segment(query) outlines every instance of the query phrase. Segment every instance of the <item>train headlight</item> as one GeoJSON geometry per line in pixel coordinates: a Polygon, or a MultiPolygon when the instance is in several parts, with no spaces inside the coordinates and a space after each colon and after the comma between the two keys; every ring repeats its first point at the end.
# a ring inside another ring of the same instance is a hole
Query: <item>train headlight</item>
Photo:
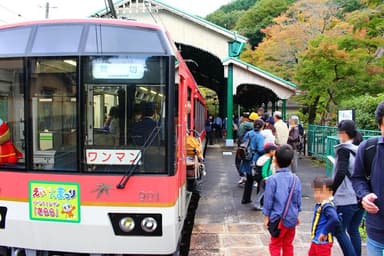
{"type": "Polygon", "coordinates": [[[141,228],[145,231],[150,233],[155,231],[157,227],[157,222],[154,218],[150,217],[146,217],[142,220],[141,224],[141,228]]]}
{"type": "Polygon", "coordinates": [[[122,218],[119,222],[119,226],[122,231],[127,232],[131,232],[135,227],[135,223],[133,218],[129,217],[126,217],[122,218]]]}
{"type": "Polygon", "coordinates": [[[115,236],[149,236],[158,237],[163,235],[163,227],[162,220],[163,218],[161,214],[151,213],[152,214],[140,213],[108,213],[115,236]]]}

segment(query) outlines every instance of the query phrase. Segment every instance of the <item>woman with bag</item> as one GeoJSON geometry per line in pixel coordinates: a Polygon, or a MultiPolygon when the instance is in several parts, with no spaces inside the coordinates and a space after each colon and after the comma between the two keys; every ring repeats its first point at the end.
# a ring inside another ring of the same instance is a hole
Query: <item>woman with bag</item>
{"type": "Polygon", "coordinates": [[[253,168],[257,160],[264,152],[263,148],[264,144],[264,139],[260,132],[264,125],[264,122],[260,119],[256,119],[254,122],[254,129],[246,133],[244,137],[245,140],[249,140],[249,147],[251,154],[250,159],[243,159],[240,166],[240,171],[245,174],[247,179],[245,183],[243,195],[241,203],[246,204],[251,203],[251,199],[252,189],[254,181],[253,176],[253,168]]]}
{"type": "Polygon", "coordinates": [[[361,141],[361,136],[356,129],[355,124],[352,120],[342,120],[338,126],[338,136],[341,143],[335,146],[336,157],[335,158],[335,164],[333,176],[333,181],[334,201],[336,206],[337,212],[341,218],[341,226],[335,235],[344,254],[350,256],[361,256],[361,239],[359,231],[359,227],[363,218],[364,210],[359,206],[356,195],[350,180],[354,166],[354,162],[358,146],[357,146],[361,141]]]}

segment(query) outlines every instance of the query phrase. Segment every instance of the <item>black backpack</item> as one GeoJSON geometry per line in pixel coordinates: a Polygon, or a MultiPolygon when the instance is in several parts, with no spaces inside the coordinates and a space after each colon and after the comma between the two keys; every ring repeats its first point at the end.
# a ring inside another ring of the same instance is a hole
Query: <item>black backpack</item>
{"type": "Polygon", "coordinates": [[[252,153],[250,147],[249,147],[251,143],[251,138],[248,136],[246,136],[240,144],[238,148],[236,153],[238,158],[242,160],[248,160],[248,161],[252,159],[252,153]]]}
{"type": "Polygon", "coordinates": [[[299,133],[300,136],[304,136],[304,128],[302,124],[300,124],[296,127],[298,127],[299,133]]]}
{"type": "Polygon", "coordinates": [[[369,180],[370,180],[372,168],[372,164],[374,157],[376,153],[377,144],[378,144],[379,137],[373,137],[368,139],[364,149],[364,157],[363,162],[364,160],[365,175],[368,181],[369,180]]]}
{"type": "Polygon", "coordinates": [[[251,160],[253,155],[251,151],[250,146],[251,139],[252,137],[248,134],[246,134],[242,140],[238,148],[236,153],[238,158],[242,160],[246,160],[249,161],[251,160]]]}

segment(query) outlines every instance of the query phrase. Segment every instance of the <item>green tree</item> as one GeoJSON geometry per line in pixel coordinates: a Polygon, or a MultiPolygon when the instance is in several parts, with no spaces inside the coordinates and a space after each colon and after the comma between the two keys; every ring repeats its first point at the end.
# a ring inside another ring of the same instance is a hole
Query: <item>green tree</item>
{"type": "Polygon", "coordinates": [[[340,102],[351,97],[367,94],[368,95],[375,95],[383,91],[384,87],[384,68],[371,64],[372,55],[364,39],[361,35],[346,35],[335,37],[322,35],[310,41],[309,48],[301,55],[297,69],[297,78],[299,82],[299,88],[304,91],[304,96],[298,97],[301,102],[310,106],[308,121],[313,124],[316,118],[316,114],[319,114],[320,123],[324,124],[332,119],[335,115],[340,102]]]}
{"type": "Polygon", "coordinates": [[[346,94],[350,88],[349,84],[351,79],[350,75],[355,72],[353,63],[350,62],[350,58],[346,51],[338,49],[338,46],[334,42],[333,38],[327,38],[322,36],[317,40],[310,41],[310,46],[301,59],[297,68],[297,78],[300,84],[300,89],[304,91],[304,98],[307,104],[311,106],[308,122],[313,123],[316,117],[314,113],[321,113],[322,124],[324,122],[331,106],[337,105],[341,97],[346,94]]]}
{"type": "Polygon", "coordinates": [[[366,1],[368,6],[373,6],[373,8],[367,8],[359,12],[355,12],[351,13],[348,17],[349,22],[354,26],[354,32],[358,31],[366,33],[367,37],[376,41],[379,41],[379,46],[376,50],[374,57],[376,58],[380,58],[384,56],[384,12],[384,4],[381,0],[379,1],[366,1]]]}
{"type": "Polygon", "coordinates": [[[240,17],[244,14],[245,10],[234,10],[229,12],[225,12],[222,10],[218,10],[213,13],[208,15],[206,19],[211,22],[217,25],[225,28],[230,30],[234,29],[235,26],[239,18],[240,17]]]}
{"type": "Polygon", "coordinates": [[[206,20],[207,20],[215,24],[228,29],[234,29],[235,25],[238,20],[243,14],[244,12],[254,5],[257,0],[235,0],[237,1],[232,1],[231,3],[224,5],[214,12],[206,16],[206,20]]]}
{"type": "MultiPolygon", "coordinates": [[[[333,3],[339,7],[337,8],[341,10],[337,13],[341,16],[342,16],[346,13],[349,13],[356,10],[360,10],[364,8],[365,6],[359,1],[361,0],[333,0],[333,3]]],[[[341,18],[340,16],[339,18],[341,18]]]]}
{"type": "Polygon", "coordinates": [[[234,10],[247,10],[255,4],[258,0],[236,0],[222,6],[223,7],[219,8],[225,12],[230,12],[234,10]]]}
{"type": "Polygon", "coordinates": [[[362,95],[358,97],[352,97],[342,102],[341,103],[339,109],[355,109],[355,119],[357,127],[360,129],[377,130],[377,124],[374,115],[375,110],[378,104],[382,101],[384,101],[384,94],[380,94],[376,96],[362,95]]]}
{"type": "Polygon", "coordinates": [[[240,17],[235,27],[236,30],[241,34],[249,38],[249,42],[253,50],[263,39],[264,35],[262,29],[272,24],[273,24],[273,18],[277,17],[287,9],[292,0],[259,0],[255,5],[245,12],[243,16],[240,17]]]}

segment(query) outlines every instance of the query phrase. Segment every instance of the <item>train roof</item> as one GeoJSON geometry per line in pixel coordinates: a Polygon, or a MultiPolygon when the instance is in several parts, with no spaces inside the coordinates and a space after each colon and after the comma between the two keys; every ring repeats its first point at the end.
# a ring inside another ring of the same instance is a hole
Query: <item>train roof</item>
{"type": "Polygon", "coordinates": [[[154,24],[149,24],[126,20],[89,18],[87,19],[66,19],[29,21],[20,23],[8,24],[0,26],[0,58],[6,57],[41,56],[68,56],[91,55],[141,54],[167,56],[174,55],[174,48],[165,31],[162,27],[154,24]]]}
{"type": "Polygon", "coordinates": [[[102,24],[110,25],[125,26],[135,27],[148,28],[158,30],[165,30],[161,26],[154,24],[138,22],[138,21],[118,19],[95,18],[77,18],[75,19],[50,19],[38,20],[22,21],[24,22],[11,23],[0,25],[0,29],[19,27],[26,26],[38,25],[47,24],[64,24],[79,23],[102,24]]]}

